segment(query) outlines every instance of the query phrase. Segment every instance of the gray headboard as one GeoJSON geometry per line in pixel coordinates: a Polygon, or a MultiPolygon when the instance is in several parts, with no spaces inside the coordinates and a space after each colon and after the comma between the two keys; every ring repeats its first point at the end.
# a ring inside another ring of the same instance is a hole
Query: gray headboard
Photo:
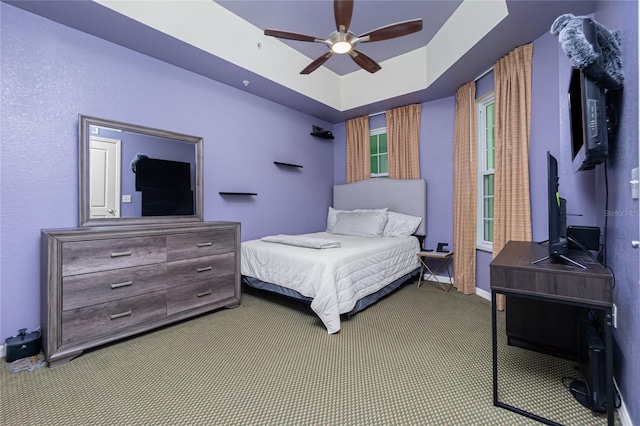
{"type": "Polygon", "coordinates": [[[414,216],[422,217],[423,219],[415,234],[422,236],[426,236],[426,181],[422,179],[410,180],[379,178],[372,178],[348,184],[334,185],[333,196],[333,207],[342,210],[350,210],[360,208],[369,209],[389,207],[389,210],[414,216]]]}

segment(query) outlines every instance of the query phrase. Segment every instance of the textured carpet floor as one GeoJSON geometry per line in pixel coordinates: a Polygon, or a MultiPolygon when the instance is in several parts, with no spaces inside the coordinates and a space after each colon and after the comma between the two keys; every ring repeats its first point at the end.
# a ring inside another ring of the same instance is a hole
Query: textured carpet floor
{"type": "MultiPolygon", "coordinates": [[[[307,307],[281,298],[244,293],[240,308],[223,310],[85,353],[64,366],[9,374],[7,362],[0,369],[1,425],[302,425],[533,425],[539,423],[492,405],[491,315],[489,302],[475,296],[464,296],[454,291],[444,293],[413,283],[405,286],[368,309],[343,322],[340,334],[330,336],[307,307]]],[[[606,424],[606,417],[596,415],[579,405],[561,382],[561,376],[577,376],[573,363],[506,346],[504,336],[500,340],[500,399],[562,423],[580,425],[606,424]]],[[[504,330],[504,314],[499,314],[500,327],[504,330]]]]}

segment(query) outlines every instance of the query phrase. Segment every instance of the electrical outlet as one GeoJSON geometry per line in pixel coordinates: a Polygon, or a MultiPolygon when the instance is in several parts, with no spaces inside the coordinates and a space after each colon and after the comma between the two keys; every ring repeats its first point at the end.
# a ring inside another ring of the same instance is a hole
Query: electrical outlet
{"type": "Polygon", "coordinates": [[[122,195],[122,202],[125,203],[130,203],[131,201],[131,195],[122,195]]]}
{"type": "Polygon", "coordinates": [[[616,328],[617,328],[617,307],[615,303],[613,305],[612,311],[613,327],[616,328]]]}
{"type": "Polygon", "coordinates": [[[639,170],[638,168],[634,168],[633,170],[632,168],[631,178],[631,182],[630,180],[632,191],[632,199],[639,199],[640,193],[639,195],[640,190],[639,186],[639,170]]]}

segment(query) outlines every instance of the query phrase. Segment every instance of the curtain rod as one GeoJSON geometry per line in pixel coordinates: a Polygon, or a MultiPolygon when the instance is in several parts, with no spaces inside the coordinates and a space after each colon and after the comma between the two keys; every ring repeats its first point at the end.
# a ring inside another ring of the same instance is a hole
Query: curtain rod
{"type": "Polygon", "coordinates": [[[482,73],[474,79],[474,82],[477,81],[488,74],[489,73],[493,71],[494,67],[493,66],[491,67],[482,73]]]}
{"type": "MultiPolygon", "coordinates": [[[[474,82],[477,81],[488,74],[494,70],[494,67],[492,66],[479,75],[473,80],[474,82]]],[[[380,112],[369,114],[368,115],[369,118],[386,113],[386,111],[382,111],[380,112]]]]}
{"type": "MultiPolygon", "coordinates": [[[[488,74],[494,70],[494,67],[492,66],[476,77],[473,81],[475,82],[477,81],[488,74]]],[[[386,113],[386,111],[380,111],[382,112],[373,113],[368,115],[369,118],[386,113]]]]}

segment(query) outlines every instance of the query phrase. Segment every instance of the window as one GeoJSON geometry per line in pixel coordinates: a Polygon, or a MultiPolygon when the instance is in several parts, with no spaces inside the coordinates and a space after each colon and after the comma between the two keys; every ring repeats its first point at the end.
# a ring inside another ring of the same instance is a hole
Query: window
{"type": "Polygon", "coordinates": [[[387,136],[387,132],[386,127],[370,129],[370,150],[371,172],[371,177],[388,177],[388,159],[387,136]]]}
{"type": "Polygon", "coordinates": [[[477,130],[478,134],[477,141],[477,208],[477,249],[492,251],[493,247],[494,213],[494,163],[495,155],[494,132],[494,94],[492,92],[476,100],[477,118],[477,130]]]}

